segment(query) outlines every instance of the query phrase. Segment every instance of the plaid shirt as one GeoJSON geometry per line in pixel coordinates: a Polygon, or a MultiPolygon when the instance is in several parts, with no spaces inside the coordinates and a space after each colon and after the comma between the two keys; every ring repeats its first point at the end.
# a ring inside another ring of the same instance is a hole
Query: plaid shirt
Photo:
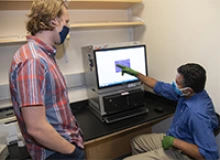
{"type": "Polygon", "coordinates": [[[10,81],[10,85],[11,97],[14,109],[22,134],[24,138],[29,152],[32,158],[38,160],[45,159],[55,152],[47,149],[46,149],[34,140],[28,133],[21,112],[21,107],[41,106],[45,106],[46,110],[46,119],[56,130],[62,137],[71,142],[74,142],[79,148],[84,148],[83,144],[83,140],[80,128],[78,126],[77,122],[70,109],[66,84],[63,76],[57,65],[54,57],[56,52],[55,48],[49,46],[36,37],[34,36],[27,36],[28,43],[22,46],[15,54],[12,61],[9,75],[10,81]]]}

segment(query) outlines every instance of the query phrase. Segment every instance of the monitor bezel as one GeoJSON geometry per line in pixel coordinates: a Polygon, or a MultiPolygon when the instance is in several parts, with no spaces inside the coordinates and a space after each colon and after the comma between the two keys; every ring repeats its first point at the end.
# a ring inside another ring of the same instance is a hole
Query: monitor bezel
{"type": "Polygon", "coordinates": [[[101,87],[100,88],[99,79],[97,64],[97,59],[96,52],[101,51],[106,51],[113,50],[124,49],[135,48],[144,47],[144,52],[145,52],[144,56],[145,64],[146,71],[145,75],[147,75],[147,66],[146,51],[146,45],[144,44],[140,44],[142,45],[125,46],[116,47],[106,48],[93,50],[93,52],[95,63],[95,69],[96,75],[97,85],[98,89],[104,89],[112,87],[120,86],[124,86],[132,83],[140,82],[140,80],[136,79],[138,80],[135,80],[128,82],[121,83],[107,86],[101,87]]]}

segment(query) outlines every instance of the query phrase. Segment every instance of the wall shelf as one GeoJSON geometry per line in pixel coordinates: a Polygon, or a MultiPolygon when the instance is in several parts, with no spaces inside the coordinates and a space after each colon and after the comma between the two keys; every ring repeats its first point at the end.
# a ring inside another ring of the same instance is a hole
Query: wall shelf
{"type": "MultiPolygon", "coordinates": [[[[142,0],[68,0],[68,8],[71,9],[118,9],[123,10],[128,9],[133,6],[139,3],[142,3],[142,0]]],[[[34,0],[0,0],[0,10],[29,10],[33,1],[34,0]]]]}
{"type": "Polygon", "coordinates": [[[22,43],[26,42],[26,39],[9,39],[5,38],[7,39],[0,39],[0,46],[1,44],[14,43],[22,43]]]}
{"type": "MultiPolygon", "coordinates": [[[[134,22],[106,22],[90,23],[80,23],[70,24],[70,29],[85,29],[102,28],[107,28],[124,27],[128,27],[139,26],[144,25],[144,22],[138,21],[134,22]]],[[[0,45],[17,43],[24,43],[26,42],[26,38],[0,38],[0,45]]],[[[70,35],[69,36],[68,34],[67,39],[70,39],[70,35]]]]}
{"type": "MultiPolygon", "coordinates": [[[[26,43],[27,42],[26,38],[1,38],[1,35],[0,38],[0,45],[9,44],[22,43],[26,43]]],[[[68,34],[66,38],[68,41],[70,38],[70,34],[68,34]]]]}
{"type": "Polygon", "coordinates": [[[101,28],[105,27],[107,28],[110,27],[122,27],[137,26],[144,25],[144,22],[139,21],[137,22],[107,22],[91,23],[80,23],[70,24],[70,28],[72,29],[76,29],[91,28],[96,28],[103,27],[101,28]]]}

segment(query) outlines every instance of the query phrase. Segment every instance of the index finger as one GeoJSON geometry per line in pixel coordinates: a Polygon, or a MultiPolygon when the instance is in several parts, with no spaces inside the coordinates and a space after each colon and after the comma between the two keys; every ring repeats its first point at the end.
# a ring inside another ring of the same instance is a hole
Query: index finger
{"type": "Polygon", "coordinates": [[[122,68],[126,67],[125,66],[118,64],[115,66],[122,68]]]}

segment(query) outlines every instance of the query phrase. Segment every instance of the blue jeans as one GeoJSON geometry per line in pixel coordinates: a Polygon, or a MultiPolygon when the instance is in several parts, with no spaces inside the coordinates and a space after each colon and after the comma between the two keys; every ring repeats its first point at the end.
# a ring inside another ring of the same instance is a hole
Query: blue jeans
{"type": "Polygon", "coordinates": [[[85,157],[85,151],[82,149],[76,146],[75,151],[70,154],[62,154],[57,152],[53,154],[49,157],[48,156],[47,160],[54,160],[58,159],[67,160],[83,160],[87,159],[85,157]]]}

